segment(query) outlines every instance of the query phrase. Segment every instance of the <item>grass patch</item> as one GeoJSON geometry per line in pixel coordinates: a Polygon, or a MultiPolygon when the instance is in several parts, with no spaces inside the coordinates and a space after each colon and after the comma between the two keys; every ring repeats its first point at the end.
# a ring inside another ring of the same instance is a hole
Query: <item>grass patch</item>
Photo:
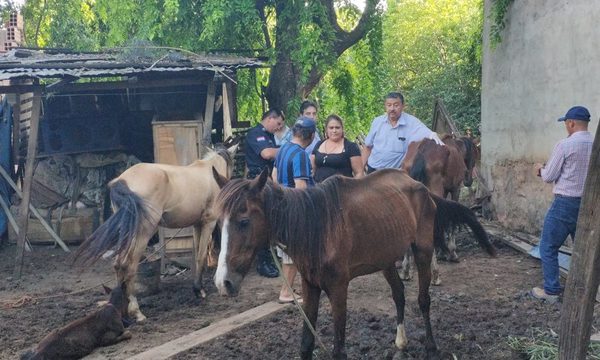
{"type": "MultiPolygon", "coordinates": [[[[526,359],[533,360],[553,360],[558,358],[558,335],[552,330],[547,331],[537,328],[532,328],[529,336],[520,336],[518,337],[508,336],[508,344],[511,349],[520,354],[526,359]]],[[[586,359],[600,360],[600,343],[592,342],[589,347],[586,359]]]]}

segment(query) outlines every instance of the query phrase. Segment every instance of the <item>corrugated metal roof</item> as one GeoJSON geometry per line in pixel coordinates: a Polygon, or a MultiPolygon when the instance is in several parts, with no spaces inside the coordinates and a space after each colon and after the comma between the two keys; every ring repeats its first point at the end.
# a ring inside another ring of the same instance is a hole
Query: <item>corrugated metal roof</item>
{"type": "Polygon", "coordinates": [[[16,49],[0,56],[0,80],[6,80],[16,78],[54,78],[67,76],[84,77],[118,76],[135,75],[144,73],[179,72],[183,71],[200,72],[209,71],[231,73],[240,68],[249,68],[266,67],[265,63],[259,59],[235,56],[193,55],[184,55],[179,52],[170,51],[154,60],[148,56],[144,56],[120,53],[70,53],[39,50],[16,49]]]}

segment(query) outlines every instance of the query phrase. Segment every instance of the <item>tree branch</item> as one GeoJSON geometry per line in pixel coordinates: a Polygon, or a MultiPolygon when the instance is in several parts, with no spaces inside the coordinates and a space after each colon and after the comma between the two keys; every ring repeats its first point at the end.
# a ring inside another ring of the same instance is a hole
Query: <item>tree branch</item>
{"type": "Polygon", "coordinates": [[[333,0],[330,0],[322,2],[326,9],[328,18],[331,26],[335,33],[336,37],[334,48],[335,53],[339,56],[347,49],[353,45],[364,36],[369,28],[369,23],[372,17],[376,12],[379,0],[366,0],[366,5],[364,10],[358,23],[352,31],[348,32],[341,28],[338,23],[333,0]]]}
{"type": "Polygon", "coordinates": [[[256,8],[258,12],[260,18],[262,22],[261,26],[262,30],[265,40],[265,45],[267,49],[271,49],[272,48],[272,44],[269,33],[267,24],[267,20],[265,12],[266,2],[265,0],[256,0],[255,5],[256,8]]]}

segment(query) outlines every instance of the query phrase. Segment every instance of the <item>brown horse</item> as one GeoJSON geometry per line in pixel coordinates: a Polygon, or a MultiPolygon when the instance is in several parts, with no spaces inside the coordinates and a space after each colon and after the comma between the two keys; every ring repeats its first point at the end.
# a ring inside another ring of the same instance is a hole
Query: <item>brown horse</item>
{"type": "Polygon", "coordinates": [[[53,331],[43,338],[34,350],[25,353],[21,356],[22,360],[78,359],[90,353],[97,347],[112,345],[131,338],[131,333],[124,328],[124,318],[127,314],[128,304],[128,299],[126,295],[126,286],[124,283],[112,289],[104,287],[105,292],[111,296],[107,304],[83,318],[76,320],[57,330],[53,331]]]}
{"type": "MultiPolygon", "coordinates": [[[[406,156],[401,167],[406,170],[412,178],[423,183],[436,195],[445,198],[450,194],[452,200],[458,201],[461,189],[463,185],[470,187],[473,181],[473,169],[479,153],[471,138],[465,137],[455,138],[451,135],[445,135],[442,139],[446,146],[437,145],[433,140],[427,139],[409,144],[406,156]]],[[[454,236],[449,236],[448,247],[449,251],[446,257],[451,261],[458,261],[454,236]]]]}
{"type": "MultiPolygon", "coordinates": [[[[424,185],[412,179],[402,170],[386,169],[360,179],[335,176],[314,187],[306,189],[287,189],[271,182],[266,171],[254,180],[237,179],[229,182],[221,190],[216,205],[222,230],[221,245],[215,281],[221,295],[238,295],[242,280],[249,270],[257,250],[263,246],[281,244],[297,266],[302,278],[304,309],[313,327],[316,323],[321,290],[326,293],[331,303],[334,325],[334,358],[345,358],[345,333],[348,286],[350,279],[382,270],[391,288],[397,312],[397,333],[395,343],[398,348],[405,349],[408,343],[404,327],[404,286],[395,268],[395,261],[402,258],[410,247],[414,253],[419,274],[419,306],[423,316],[426,330],[426,348],[430,356],[438,352],[432,332],[429,314],[430,302],[429,288],[431,276],[430,266],[434,245],[444,247],[443,231],[457,224],[467,224],[474,232],[481,246],[492,255],[496,253],[482,227],[469,209],[455,202],[444,200],[431,194],[424,185]]],[[[311,359],[314,346],[314,337],[305,323],[301,345],[301,359],[311,359]]]]}
{"type": "Polygon", "coordinates": [[[74,256],[76,260],[85,264],[92,263],[109,250],[114,249],[117,254],[114,263],[118,282],[126,282],[130,302],[129,314],[138,321],[142,321],[146,318],[140,311],[134,292],[134,284],[138,266],[149,240],[160,226],[171,228],[194,227],[194,260],[193,264],[194,290],[196,296],[204,295],[202,284],[202,273],[211,236],[217,220],[213,213],[213,203],[220,189],[213,176],[213,168],[224,177],[228,178],[232,175],[233,165],[232,157],[237,145],[229,149],[220,146],[214,151],[210,151],[204,158],[186,166],[146,163],[136,164],[109,183],[110,193],[114,214],[95,231],[80,247],[74,256]]]}

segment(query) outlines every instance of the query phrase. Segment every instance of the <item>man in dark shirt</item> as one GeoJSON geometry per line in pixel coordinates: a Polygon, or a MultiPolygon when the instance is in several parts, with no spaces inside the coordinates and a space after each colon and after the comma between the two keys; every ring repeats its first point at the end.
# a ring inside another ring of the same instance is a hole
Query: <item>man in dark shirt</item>
{"type": "MultiPolygon", "coordinates": [[[[256,126],[249,130],[246,136],[245,155],[247,170],[246,178],[251,179],[257,177],[267,166],[271,172],[273,166],[273,162],[277,154],[278,149],[275,144],[274,133],[282,127],[284,122],[284,118],[283,114],[280,110],[272,109],[264,113],[261,122],[256,126]]],[[[275,277],[279,276],[279,272],[274,264],[268,248],[268,246],[258,250],[257,259],[257,271],[261,276],[270,277],[275,277]]]]}

